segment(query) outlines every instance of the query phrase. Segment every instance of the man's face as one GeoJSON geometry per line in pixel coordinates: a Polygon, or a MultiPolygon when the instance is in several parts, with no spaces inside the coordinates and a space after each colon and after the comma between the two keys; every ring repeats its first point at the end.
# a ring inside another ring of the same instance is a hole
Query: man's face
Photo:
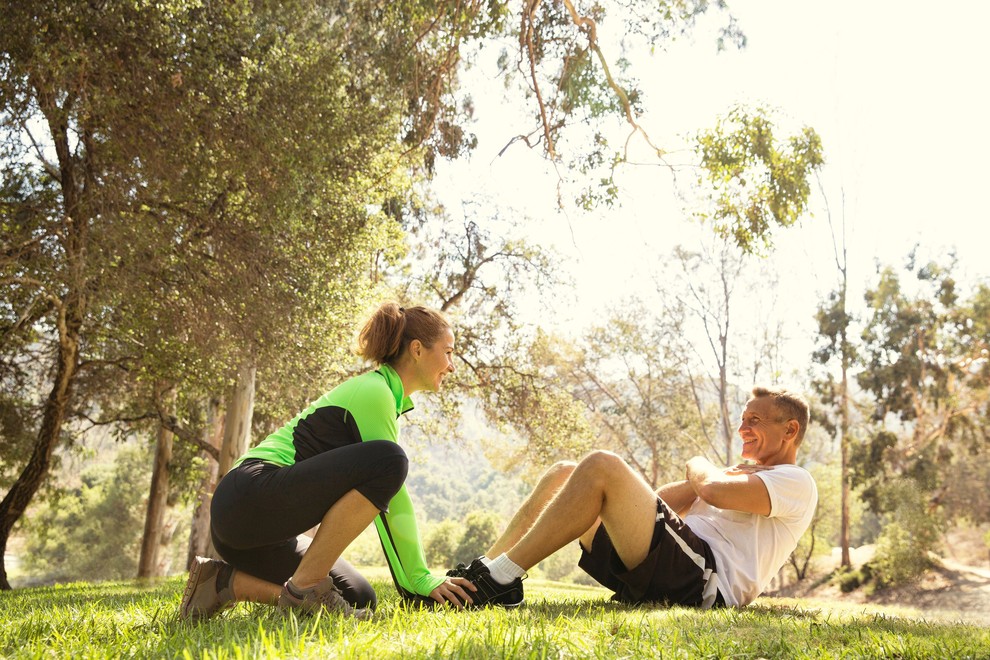
{"type": "Polygon", "coordinates": [[[788,420],[777,409],[769,397],[759,397],[749,401],[742,415],[738,432],[743,442],[742,457],[764,465],[775,465],[793,460],[789,453],[793,450],[793,442],[798,424],[796,420],[788,420]]]}

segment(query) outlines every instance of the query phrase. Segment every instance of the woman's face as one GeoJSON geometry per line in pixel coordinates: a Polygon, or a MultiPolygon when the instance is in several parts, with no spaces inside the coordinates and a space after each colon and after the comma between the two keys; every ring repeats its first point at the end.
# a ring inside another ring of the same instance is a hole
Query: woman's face
{"type": "Polygon", "coordinates": [[[453,361],[454,341],[454,336],[451,328],[446,328],[431,347],[422,346],[421,351],[417,365],[419,389],[436,392],[440,390],[443,381],[446,376],[454,371],[453,361]]]}

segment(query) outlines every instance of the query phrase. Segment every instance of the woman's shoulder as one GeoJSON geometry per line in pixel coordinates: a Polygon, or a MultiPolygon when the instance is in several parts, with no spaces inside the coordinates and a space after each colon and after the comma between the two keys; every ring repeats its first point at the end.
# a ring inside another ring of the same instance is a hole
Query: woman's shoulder
{"type": "Polygon", "coordinates": [[[365,401],[372,404],[376,403],[387,404],[394,399],[385,377],[376,369],[351,377],[326,394],[327,404],[336,405],[365,401]]]}

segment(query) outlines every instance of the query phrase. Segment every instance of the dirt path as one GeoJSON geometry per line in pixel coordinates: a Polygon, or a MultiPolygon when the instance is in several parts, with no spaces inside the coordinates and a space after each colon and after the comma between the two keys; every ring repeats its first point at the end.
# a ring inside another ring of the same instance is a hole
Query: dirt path
{"type": "MultiPolygon", "coordinates": [[[[912,585],[896,590],[891,590],[893,599],[888,602],[906,605],[918,609],[924,616],[944,620],[957,620],[990,627],[990,570],[965,565],[945,559],[942,566],[924,579],[917,585],[912,585]]],[[[883,594],[879,599],[873,602],[887,602],[887,595],[883,594]]]]}
{"type": "Polygon", "coordinates": [[[969,566],[949,559],[942,559],[942,566],[932,571],[916,583],[880,591],[868,596],[863,588],[849,593],[843,593],[834,585],[827,583],[810,589],[797,585],[782,589],[773,595],[807,598],[827,604],[831,602],[845,606],[861,605],[867,608],[872,605],[881,606],[886,610],[890,608],[899,615],[930,620],[950,622],[960,622],[990,627],[990,570],[980,567],[969,566]]]}

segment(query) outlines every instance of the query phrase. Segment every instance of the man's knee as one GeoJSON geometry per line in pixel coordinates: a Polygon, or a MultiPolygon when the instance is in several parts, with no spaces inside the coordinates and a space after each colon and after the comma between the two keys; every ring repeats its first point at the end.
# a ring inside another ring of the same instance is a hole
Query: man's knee
{"type": "Polygon", "coordinates": [[[623,458],[611,451],[605,450],[594,450],[583,458],[577,467],[589,471],[608,472],[625,467],[626,464],[623,458]]]}
{"type": "Polygon", "coordinates": [[[542,481],[558,484],[565,482],[570,477],[577,465],[575,461],[560,461],[549,467],[542,477],[542,481]]]}

